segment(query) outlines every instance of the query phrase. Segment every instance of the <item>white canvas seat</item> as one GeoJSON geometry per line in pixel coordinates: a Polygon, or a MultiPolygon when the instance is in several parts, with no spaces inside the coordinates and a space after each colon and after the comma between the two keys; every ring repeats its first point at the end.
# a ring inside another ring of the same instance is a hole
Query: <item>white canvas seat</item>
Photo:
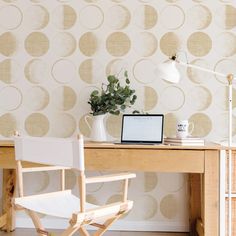
{"type": "MultiPolygon", "coordinates": [[[[27,209],[35,211],[42,214],[49,215],[57,217],[66,218],[71,218],[72,214],[76,212],[80,209],[80,203],[79,198],[72,194],[71,190],[67,190],[63,191],[60,191],[51,193],[41,194],[30,196],[15,198],[15,204],[19,205],[27,209]]],[[[97,207],[96,205],[85,203],[85,208],[87,209],[91,209],[97,207]]]]}
{"type": "Polygon", "coordinates": [[[121,216],[132,208],[133,202],[127,199],[128,179],[136,177],[133,173],[125,173],[87,178],[84,173],[84,145],[82,136],[78,139],[48,138],[22,137],[15,137],[15,156],[17,163],[17,176],[19,191],[19,195],[14,200],[15,209],[23,209],[28,213],[32,220],[39,235],[49,235],[42,225],[37,213],[68,219],[68,227],[61,235],[66,236],[72,235],[79,230],[80,235],[88,236],[89,234],[85,227],[87,225],[92,225],[99,229],[93,235],[103,235],[111,224],[121,216]],[[60,180],[61,184],[61,190],[54,192],[24,196],[23,185],[23,174],[28,172],[43,171],[57,171],[61,172],[60,180]],[[119,181],[124,181],[124,186],[123,199],[119,202],[114,203],[101,206],[94,205],[86,202],[86,184],[102,182],[119,181]],[[65,169],[72,168],[78,171],[78,185],[80,196],[78,197],[72,194],[71,190],[65,190],[65,169]],[[23,168],[22,161],[32,162],[42,164],[37,167],[23,168]]]}

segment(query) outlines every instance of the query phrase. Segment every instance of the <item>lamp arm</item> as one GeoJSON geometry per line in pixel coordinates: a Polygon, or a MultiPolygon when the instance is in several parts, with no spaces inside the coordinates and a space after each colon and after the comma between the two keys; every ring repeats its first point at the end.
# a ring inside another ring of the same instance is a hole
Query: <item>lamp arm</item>
{"type": "Polygon", "coordinates": [[[175,60],[178,64],[188,67],[197,69],[203,71],[214,74],[219,76],[227,78],[226,77],[228,76],[222,73],[218,72],[208,69],[202,67],[187,63],[177,60],[175,60]]]}

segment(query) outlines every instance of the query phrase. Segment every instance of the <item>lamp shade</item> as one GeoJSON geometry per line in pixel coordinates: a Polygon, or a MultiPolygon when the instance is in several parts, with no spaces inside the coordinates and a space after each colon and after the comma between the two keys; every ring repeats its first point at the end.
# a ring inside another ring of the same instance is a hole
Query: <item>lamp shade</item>
{"type": "Polygon", "coordinates": [[[154,72],[158,77],[172,83],[178,83],[180,79],[180,75],[178,70],[177,70],[175,61],[169,61],[162,63],[157,66],[154,72]]]}

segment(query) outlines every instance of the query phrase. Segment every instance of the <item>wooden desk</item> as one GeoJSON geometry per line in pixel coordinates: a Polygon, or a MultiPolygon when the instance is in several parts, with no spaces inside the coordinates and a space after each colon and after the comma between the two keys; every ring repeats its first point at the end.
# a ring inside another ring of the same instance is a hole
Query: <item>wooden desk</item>
{"type": "MultiPolygon", "coordinates": [[[[102,143],[85,143],[85,159],[87,169],[92,170],[134,171],[151,172],[167,172],[190,173],[189,183],[190,199],[190,226],[191,235],[193,235],[196,227],[200,235],[211,236],[219,236],[219,169],[220,153],[221,147],[216,145],[210,145],[202,147],[184,147],[145,145],[122,145],[102,143]],[[200,219],[197,225],[197,219],[200,219]]],[[[3,206],[5,214],[0,220],[0,226],[4,226],[9,230],[14,230],[14,213],[11,209],[10,200],[14,193],[15,179],[14,170],[16,166],[14,158],[14,148],[12,142],[0,142],[0,168],[4,168],[3,193],[3,206]]],[[[24,165],[30,165],[28,162],[24,165]]]]}

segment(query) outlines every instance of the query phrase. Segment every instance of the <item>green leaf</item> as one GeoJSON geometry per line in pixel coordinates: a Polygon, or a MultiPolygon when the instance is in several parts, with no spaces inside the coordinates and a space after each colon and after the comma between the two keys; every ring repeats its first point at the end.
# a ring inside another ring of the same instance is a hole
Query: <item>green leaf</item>
{"type": "Polygon", "coordinates": [[[121,109],[124,110],[126,109],[126,105],[122,104],[124,105],[121,105],[121,109]]]}
{"type": "Polygon", "coordinates": [[[130,88],[130,80],[129,80],[127,71],[124,72],[125,80],[125,84],[123,87],[122,83],[117,76],[113,75],[108,75],[107,78],[108,84],[102,83],[101,87],[101,91],[97,90],[95,90],[90,94],[90,98],[89,99],[88,104],[90,104],[91,110],[93,115],[97,115],[101,114],[110,113],[116,115],[120,114],[120,111],[124,111],[127,107],[131,107],[135,102],[137,97],[135,94],[135,90],[130,88]]]}
{"type": "Polygon", "coordinates": [[[99,91],[98,90],[94,90],[91,94],[91,96],[95,96],[99,94],[99,91]]]}

